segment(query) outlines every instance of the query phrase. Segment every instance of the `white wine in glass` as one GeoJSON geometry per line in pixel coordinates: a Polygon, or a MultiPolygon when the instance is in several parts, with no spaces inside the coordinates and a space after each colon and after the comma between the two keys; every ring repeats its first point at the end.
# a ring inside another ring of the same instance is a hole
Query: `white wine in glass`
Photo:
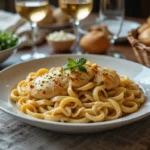
{"type": "MultiPolygon", "coordinates": [[[[59,0],[59,6],[62,10],[65,13],[73,20],[74,24],[74,28],[76,32],[76,38],[77,36],[76,40],[77,38],[76,44],[78,44],[79,36],[78,32],[78,28],[80,24],[80,21],[86,18],[91,12],[93,8],[93,0],[59,0]]],[[[81,54],[81,52],[77,50],[76,52],[77,54],[81,54]]]]}
{"type": "Polygon", "coordinates": [[[93,1],[91,0],[80,0],[82,1],[78,0],[60,0],[59,3],[60,8],[67,14],[75,21],[79,21],[84,19],[91,13],[93,6],[93,1]]]}
{"type": "Polygon", "coordinates": [[[26,60],[42,58],[46,57],[47,55],[43,53],[39,53],[37,50],[36,41],[37,43],[38,35],[37,22],[41,21],[42,20],[46,17],[49,7],[49,5],[48,0],[15,0],[15,5],[17,13],[22,17],[29,21],[31,25],[32,31],[32,39],[33,41],[32,54],[26,54],[21,56],[21,60],[26,60]]]}

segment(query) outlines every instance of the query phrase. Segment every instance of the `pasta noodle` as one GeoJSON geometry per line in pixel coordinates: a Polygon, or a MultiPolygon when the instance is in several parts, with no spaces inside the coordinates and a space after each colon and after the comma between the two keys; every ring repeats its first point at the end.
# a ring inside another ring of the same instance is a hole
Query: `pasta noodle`
{"type": "Polygon", "coordinates": [[[88,72],[83,72],[79,70],[75,70],[75,72],[71,72],[70,70],[65,70],[61,67],[56,68],[52,68],[49,70],[44,68],[37,71],[37,72],[30,72],[26,79],[21,81],[16,88],[12,90],[10,96],[11,100],[15,102],[20,111],[30,116],[51,121],[65,122],[76,123],[81,123],[98,122],[112,120],[119,118],[137,111],[145,101],[145,97],[139,86],[128,78],[127,76],[119,76],[114,70],[106,68],[102,68],[96,64],[90,63],[92,62],[87,62],[84,66],[88,72]]]}

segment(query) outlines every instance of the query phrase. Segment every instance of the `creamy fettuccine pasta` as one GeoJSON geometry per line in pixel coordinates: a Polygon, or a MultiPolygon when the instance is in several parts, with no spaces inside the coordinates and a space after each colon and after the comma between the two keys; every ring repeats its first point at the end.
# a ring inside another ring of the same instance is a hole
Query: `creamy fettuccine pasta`
{"type": "Polygon", "coordinates": [[[76,68],[76,69],[72,71],[69,69],[65,69],[62,67],[51,68],[50,70],[44,68],[39,70],[36,72],[31,72],[26,78],[19,83],[15,89],[13,89],[10,96],[12,101],[14,101],[19,109],[24,113],[30,116],[51,121],[65,122],[76,123],[81,123],[98,122],[112,120],[119,118],[137,111],[145,101],[145,97],[143,93],[137,84],[132,81],[126,76],[119,76],[114,70],[107,68],[103,68],[91,62],[87,62],[82,66],[87,70],[83,72],[76,68]]]}

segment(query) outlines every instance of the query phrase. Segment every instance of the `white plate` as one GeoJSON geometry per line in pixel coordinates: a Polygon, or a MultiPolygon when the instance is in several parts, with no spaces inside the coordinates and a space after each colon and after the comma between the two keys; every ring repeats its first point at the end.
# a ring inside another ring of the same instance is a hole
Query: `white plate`
{"type": "Polygon", "coordinates": [[[97,132],[114,128],[128,124],[143,118],[149,115],[150,111],[150,96],[149,92],[150,88],[150,69],[147,68],[139,64],[132,62],[124,60],[114,58],[110,57],[94,55],[84,55],[80,56],[74,55],[56,55],[58,56],[54,56],[47,58],[26,62],[12,66],[0,72],[0,109],[13,116],[17,119],[31,125],[59,132],[72,133],[88,133],[97,132]],[[122,118],[111,121],[100,122],[98,123],[75,124],[69,123],[51,122],[34,118],[20,112],[16,107],[10,100],[9,97],[11,90],[20,80],[25,79],[25,78],[29,72],[36,71],[40,68],[44,67],[45,68],[50,68],[54,66],[60,66],[64,65],[67,61],[68,56],[74,59],[81,57],[83,57],[102,66],[104,66],[112,68],[116,70],[121,75],[126,75],[137,82],[140,83],[144,90],[147,98],[147,100],[145,103],[138,112],[129,115],[122,118]]]}
{"type": "MultiPolygon", "coordinates": [[[[127,40],[127,38],[128,32],[139,27],[140,25],[139,23],[131,21],[125,20],[123,24],[123,26],[120,34],[118,40],[117,38],[117,42],[123,42],[127,40]]],[[[81,28],[79,28],[79,32],[82,34],[87,34],[88,28],[93,25],[94,25],[98,24],[96,25],[100,24],[98,23],[99,21],[97,20],[97,23],[93,23],[85,25],[81,25],[81,28]]],[[[115,22],[110,22],[111,25],[109,30],[113,33],[117,33],[118,31],[119,26],[118,28],[117,25],[120,25],[114,21],[115,22]]]]}

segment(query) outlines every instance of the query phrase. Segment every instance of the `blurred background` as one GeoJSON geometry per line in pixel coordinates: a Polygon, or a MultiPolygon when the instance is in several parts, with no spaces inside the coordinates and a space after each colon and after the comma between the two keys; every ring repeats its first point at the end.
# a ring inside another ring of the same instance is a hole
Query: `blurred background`
{"type": "MultiPolygon", "coordinates": [[[[126,14],[126,16],[131,17],[143,18],[147,18],[150,14],[150,0],[125,0],[126,14]]],[[[7,10],[5,11],[15,12],[14,4],[14,0],[0,0],[0,9],[7,10]]],[[[99,3],[100,1],[98,0],[94,0],[94,7],[93,12],[98,12],[99,10],[99,5],[100,7],[99,3]]],[[[58,6],[58,4],[57,0],[50,0],[50,3],[55,6],[58,6]]]]}

